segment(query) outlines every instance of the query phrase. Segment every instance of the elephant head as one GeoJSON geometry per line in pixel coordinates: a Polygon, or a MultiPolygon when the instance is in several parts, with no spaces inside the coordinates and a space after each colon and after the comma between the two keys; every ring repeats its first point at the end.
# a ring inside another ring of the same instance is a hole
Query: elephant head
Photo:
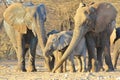
{"type": "Polygon", "coordinates": [[[68,46],[71,40],[72,36],[72,31],[63,31],[61,32],[49,35],[46,45],[44,50],[44,54],[49,55],[50,55],[54,52],[53,51],[57,50],[61,50],[68,46]]]}
{"type": "Polygon", "coordinates": [[[72,39],[70,43],[70,44],[65,52],[62,57],[60,61],[56,65],[53,70],[53,72],[59,67],[60,67],[63,62],[67,59],[68,55],[70,55],[70,54],[75,47],[80,40],[81,42],[82,37],[84,37],[86,33],[90,32],[99,33],[104,31],[110,27],[106,25],[108,25],[113,21],[116,19],[117,12],[115,8],[109,3],[104,2],[102,3],[95,3],[91,5],[87,5],[80,3],[79,8],[78,8],[74,17],[75,25],[72,39]]]}
{"type": "Polygon", "coordinates": [[[28,29],[32,30],[32,31],[35,37],[36,35],[38,38],[39,43],[42,50],[43,51],[46,41],[45,29],[44,28],[44,23],[46,19],[46,12],[44,4],[42,4],[35,6],[33,4],[27,5],[19,3],[14,3],[8,7],[5,11],[3,15],[4,19],[5,24],[6,23],[16,31],[22,34],[26,34],[28,29]]]}
{"type": "MultiPolygon", "coordinates": [[[[59,32],[52,34],[49,35],[46,45],[44,49],[44,53],[43,53],[45,57],[45,60],[46,66],[50,72],[53,68],[52,60],[50,58],[51,55],[53,55],[53,52],[57,50],[63,50],[64,52],[64,50],[69,44],[71,40],[72,36],[72,31],[67,31],[69,32],[65,31],[61,31],[63,32],[59,32]]],[[[51,34],[53,32],[52,30],[51,34]]]]}

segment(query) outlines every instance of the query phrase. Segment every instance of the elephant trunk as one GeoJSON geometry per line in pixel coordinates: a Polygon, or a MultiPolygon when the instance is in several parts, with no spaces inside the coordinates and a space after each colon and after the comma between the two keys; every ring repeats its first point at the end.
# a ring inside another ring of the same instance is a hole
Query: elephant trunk
{"type": "Polygon", "coordinates": [[[72,52],[73,50],[81,39],[82,39],[83,35],[83,31],[80,29],[83,27],[75,29],[74,28],[73,37],[70,43],[70,44],[67,49],[63,55],[61,59],[56,65],[52,71],[53,72],[55,72],[67,58],[72,52]],[[80,32],[80,30],[81,30],[81,31],[80,32]]]}
{"type": "Polygon", "coordinates": [[[40,19],[39,18],[37,15],[37,26],[36,31],[38,39],[38,42],[41,48],[42,51],[42,53],[45,47],[46,41],[47,43],[46,33],[44,25],[44,21],[40,19]]]}

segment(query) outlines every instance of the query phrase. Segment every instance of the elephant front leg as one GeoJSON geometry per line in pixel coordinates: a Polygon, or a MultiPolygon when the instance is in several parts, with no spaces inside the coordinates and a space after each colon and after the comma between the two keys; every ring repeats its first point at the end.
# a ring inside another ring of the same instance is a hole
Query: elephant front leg
{"type": "Polygon", "coordinates": [[[98,70],[98,63],[95,51],[95,43],[94,39],[91,34],[87,34],[86,36],[86,40],[88,52],[88,70],[91,72],[97,72],[98,70]]]}
{"type": "Polygon", "coordinates": [[[45,56],[44,54],[45,62],[45,67],[47,68],[49,72],[51,72],[54,64],[51,64],[51,60],[50,56],[45,56]],[[51,67],[51,65],[52,65],[52,66],[51,67]]]}
{"type": "Polygon", "coordinates": [[[17,52],[17,57],[18,61],[16,71],[18,72],[22,72],[26,71],[25,66],[25,56],[24,51],[22,47],[22,35],[19,33],[18,32],[16,39],[17,37],[17,49],[18,47],[16,54],[17,52]]]}
{"type": "Polygon", "coordinates": [[[27,71],[30,72],[34,72],[38,70],[35,68],[35,61],[36,49],[37,43],[37,39],[35,38],[34,40],[33,38],[30,44],[30,51],[29,55],[28,66],[27,71]]]}
{"type": "Polygon", "coordinates": [[[75,67],[74,59],[74,55],[72,53],[68,58],[68,60],[70,64],[70,72],[76,72],[75,67]]]}
{"type": "Polygon", "coordinates": [[[86,57],[82,56],[80,56],[81,62],[82,63],[81,66],[82,67],[81,72],[86,72],[87,71],[86,68],[86,57]]]}
{"type": "MultiPolygon", "coordinates": [[[[55,64],[57,64],[57,61],[58,63],[61,58],[63,53],[58,51],[54,51],[55,60],[55,64]]],[[[61,65],[56,71],[56,73],[62,73],[63,71],[63,65],[61,65]]]]}
{"type": "Polygon", "coordinates": [[[104,49],[104,47],[98,47],[97,50],[97,54],[98,66],[98,71],[102,70],[103,71],[104,71],[102,58],[102,54],[104,49]]]}
{"type": "Polygon", "coordinates": [[[111,59],[110,50],[110,46],[109,42],[105,42],[108,44],[106,44],[104,52],[106,53],[104,53],[105,55],[105,63],[107,64],[108,68],[107,72],[108,71],[114,71],[113,65],[111,59]]]}
{"type": "Polygon", "coordinates": [[[80,56],[75,56],[76,59],[78,64],[78,72],[81,72],[82,70],[82,62],[80,58],[80,56]]]}

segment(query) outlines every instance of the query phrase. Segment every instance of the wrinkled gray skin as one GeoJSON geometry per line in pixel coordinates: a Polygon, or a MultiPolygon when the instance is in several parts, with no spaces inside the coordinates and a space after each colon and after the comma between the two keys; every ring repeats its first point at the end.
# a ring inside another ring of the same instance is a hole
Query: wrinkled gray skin
{"type": "MultiPolygon", "coordinates": [[[[44,51],[44,54],[49,57],[49,56],[54,55],[55,57],[55,63],[56,65],[61,58],[63,54],[69,45],[72,38],[73,32],[74,31],[61,31],[61,32],[53,34],[51,34],[48,38],[44,51]]],[[[86,71],[86,47],[85,38],[83,38],[74,49],[72,53],[69,57],[68,59],[70,64],[70,71],[73,72],[75,71],[74,57],[75,55],[78,61],[79,66],[79,70],[77,71],[82,72],[86,71]]],[[[66,71],[66,68],[64,70],[63,67],[64,65],[63,65],[55,72],[62,72],[66,71]]],[[[48,66],[49,68],[49,64],[47,64],[48,66]]],[[[49,62],[48,60],[47,62],[49,62]]],[[[63,63],[65,64],[67,63],[63,63]]],[[[65,66],[66,67],[66,65],[65,66]]]]}
{"type": "Polygon", "coordinates": [[[114,41],[114,45],[113,56],[113,64],[114,68],[116,68],[118,59],[119,58],[120,50],[120,27],[118,28],[116,28],[116,37],[114,41]]]}
{"type": "Polygon", "coordinates": [[[117,13],[117,12],[114,6],[109,3],[105,2],[101,2],[99,3],[95,3],[91,5],[88,5],[80,3],[79,8],[78,8],[74,17],[75,25],[73,35],[73,37],[70,43],[70,44],[65,52],[62,57],[60,61],[55,66],[52,72],[55,72],[57,68],[59,68],[63,62],[67,59],[67,57],[71,54],[75,47],[81,39],[85,36],[86,37],[88,52],[89,58],[88,62],[89,60],[88,68],[89,66],[89,71],[96,72],[94,71],[99,71],[102,66],[103,66],[102,61],[102,56],[103,50],[105,53],[105,61],[108,67],[108,70],[106,71],[112,71],[114,70],[111,59],[110,50],[110,36],[115,26],[115,21],[117,13]],[[95,51],[95,47],[97,51],[96,53],[95,51]]]}
{"type": "Polygon", "coordinates": [[[22,71],[26,71],[25,62],[25,58],[26,52],[27,52],[29,48],[30,50],[28,64],[27,72],[28,70],[28,72],[32,72],[36,71],[35,64],[36,47],[38,42],[39,42],[39,44],[43,52],[44,45],[45,47],[46,39],[45,34],[44,23],[46,20],[46,13],[45,6],[44,4],[40,4],[36,6],[35,6],[31,3],[23,3],[25,4],[17,3],[13,3],[15,4],[11,4],[5,11],[3,15],[4,17],[4,27],[10,39],[17,54],[18,64],[17,62],[17,67],[16,71],[20,72],[22,71]],[[22,31],[23,30],[25,31],[22,31]]]}

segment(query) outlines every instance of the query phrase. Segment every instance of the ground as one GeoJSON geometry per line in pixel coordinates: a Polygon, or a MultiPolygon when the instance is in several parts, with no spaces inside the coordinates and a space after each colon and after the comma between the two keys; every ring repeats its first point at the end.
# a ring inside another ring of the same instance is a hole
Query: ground
{"type": "MultiPolygon", "coordinates": [[[[94,73],[88,72],[80,73],[76,72],[74,73],[70,73],[69,71],[65,73],[57,73],[47,72],[47,70],[44,66],[44,59],[42,58],[37,57],[36,64],[37,72],[15,72],[15,67],[17,63],[16,56],[15,52],[12,50],[11,45],[6,35],[2,29],[2,27],[0,24],[0,80],[120,80],[120,57],[119,59],[117,69],[113,72],[108,72],[102,71],[104,72],[98,72],[94,73]]],[[[68,20],[69,16],[71,16],[73,17],[78,6],[80,1],[83,1],[81,0],[29,0],[32,1],[36,4],[40,3],[41,2],[45,4],[46,5],[47,13],[47,20],[45,24],[46,30],[48,32],[54,29],[60,30],[60,26],[61,24],[64,20],[68,20]]],[[[106,1],[112,3],[116,8],[118,12],[116,27],[120,26],[120,0],[82,0],[86,2],[88,1],[92,1],[96,2],[101,1],[106,1]]],[[[2,22],[2,13],[4,12],[5,8],[3,5],[0,5],[0,22],[2,22]]],[[[40,53],[38,48],[38,54],[40,53]]],[[[30,1],[28,0],[23,0],[26,1],[30,1]]]]}
{"type": "Polygon", "coordinates": [[[44,59],[40,58],[38,59],[37,57],[36,64],[37,72],[15,72],[15,67],[17,63],[17,61],[15,60],[1,60],[0,63],[0,80],[120,80],[120,60],[119,58],[119,63],[117,67],[114,72],[104,72],[106,71],[97,72],[91,73],[93,72],[76,72],[72,73],[68,71],[69,72],[61,73],[57,73],[47,72],[47,70],[44,66],[44,59]]]}

